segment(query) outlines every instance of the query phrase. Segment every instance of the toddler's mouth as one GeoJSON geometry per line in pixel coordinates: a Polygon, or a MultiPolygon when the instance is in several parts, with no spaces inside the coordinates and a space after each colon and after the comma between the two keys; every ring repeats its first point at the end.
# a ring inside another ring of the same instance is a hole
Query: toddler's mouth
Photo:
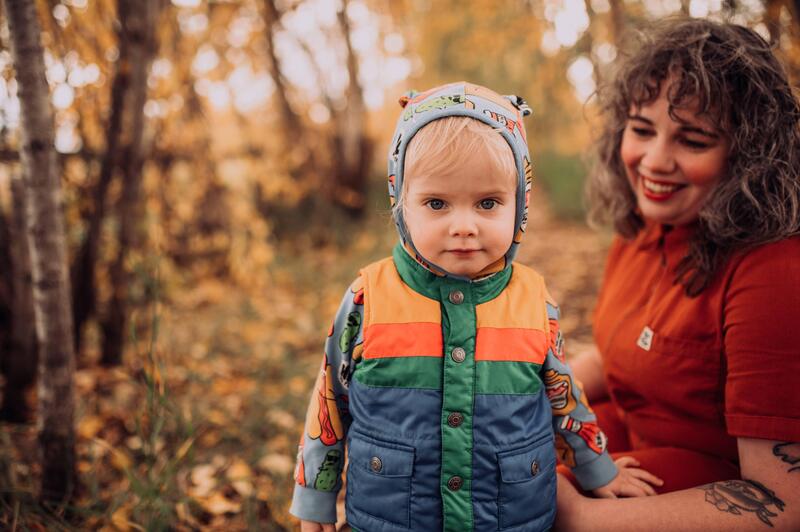
{"type": "Polygon", "coordinates": [[[477,253],[481,249],[469,249],[463,248],[465,249],[452,249],[448,250],[448,252],[459,255],[468,255],[473,253],[477,253]]]}

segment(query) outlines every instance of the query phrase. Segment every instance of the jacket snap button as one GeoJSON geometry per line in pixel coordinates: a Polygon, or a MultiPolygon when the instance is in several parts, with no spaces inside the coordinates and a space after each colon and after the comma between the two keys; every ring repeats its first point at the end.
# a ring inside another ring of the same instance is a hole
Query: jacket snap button
{"type": "Polygon", "coordinates": [[[464,302],[464,293],[458,290],[455,290],[449,293],[449,301],[453,304],[458,305],[464,302]]]}
{"type": "Polygon", "coordinates": [[[454,412],[448,415],[447,422],[452,427],[457,427],[461,425],[465,417],[460,413],[458,412],[454,412]]]}
{"type": "Polygon", "coordinates": [[[380,458],[376,456],[375,456],[371,458],[370,463],[370,467],[373,472],[377,473],[381,471],[382,469],[382,462],[380,458]]]}
{"type": "Polygon", "coordinates": [[[531,465],[531,472],[533,477],[537,476],[540,471],[540,467],[538,461],[534,459],[531,465]]]}
{"type": "Polygon", "coordinates": [[[451,357],[454,362],[459,363],[463,362],[465,360],[466,354],[465,350],[460,347],[455,347],[451,352],[451,357]]]}
{"type": "Polygon", "coordinates": [[[452,491],[458,491],[462,487],[463,483],[463,479],[459,476],[454,476],[449,479],[447,484],[448,488],[452,491]]]}

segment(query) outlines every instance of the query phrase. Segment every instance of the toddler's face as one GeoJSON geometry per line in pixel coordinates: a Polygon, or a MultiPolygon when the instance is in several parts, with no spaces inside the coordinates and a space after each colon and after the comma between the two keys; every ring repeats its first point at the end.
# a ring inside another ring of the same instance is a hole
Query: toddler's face
{"type": "Polygon", "coordinates": [[[455,166],[446,173],[430,176],[407,176],[404,203],[404,216],[407,229],[416,248],[423,258],[454,274],[473,278],[485,268],[505,255],[512,243],[516,208],[516,181],[508,176],[497,175],[496,171],[490,163],[481,160],[455,166]]]}

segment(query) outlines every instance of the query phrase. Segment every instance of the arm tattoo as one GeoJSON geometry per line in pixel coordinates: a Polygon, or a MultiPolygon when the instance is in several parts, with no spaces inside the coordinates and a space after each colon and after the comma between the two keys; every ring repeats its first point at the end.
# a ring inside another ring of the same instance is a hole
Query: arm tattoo
{"type": "Polygon", "coordinates": [[[759,519],[768,526],[774,527],[769,518],[778,516],[778,513],[771,511],[770,506],[783,513],[785,503],[776,496],[774,492],[757,481],[749,480],[731,480],[711,483],[697,488],[705,491],[705,500],[716,507],[719,511],[740,515],[744,512],[754,512],[759,519]]]}
{"type": "Polygon", "coordinates": [[[785,442],[774,445],[773,449],[773,454],[784,462],[790,464],[790,467],[787,472],[800,471],[800,443],[792,442],[785,442]]]}

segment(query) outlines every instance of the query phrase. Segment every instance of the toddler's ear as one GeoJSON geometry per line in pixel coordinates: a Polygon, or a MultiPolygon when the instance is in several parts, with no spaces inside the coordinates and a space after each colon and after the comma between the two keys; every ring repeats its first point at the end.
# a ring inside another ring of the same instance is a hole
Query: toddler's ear
{"type": "Polygon", "coordinates": [[[398,101],[401,107],[405,108],[409,101],[415,97],[419,92],[415,90],[410,90],[400,97],[398,101]]]}
{"type": "Polygon", "coordinates": [[[522,97],[515,95],[504,95],[504,97],[510,101],[517,109],[519,109],[523,117],[527,116],[532,114],[532,109],[526,101],[522,97]]]}

